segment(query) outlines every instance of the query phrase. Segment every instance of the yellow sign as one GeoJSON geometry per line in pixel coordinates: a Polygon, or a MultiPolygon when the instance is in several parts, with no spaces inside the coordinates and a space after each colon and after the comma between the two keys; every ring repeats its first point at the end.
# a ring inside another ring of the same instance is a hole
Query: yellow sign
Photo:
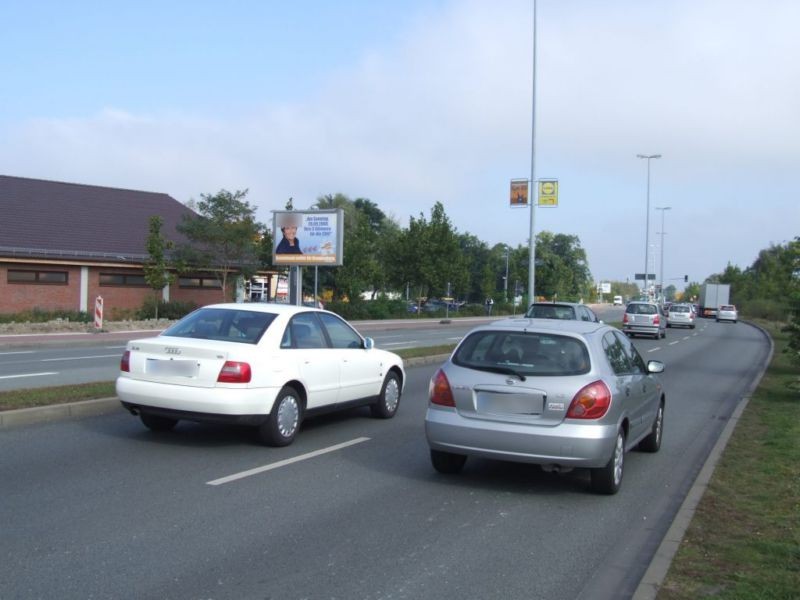
{"type": "Polygon", "coordinates": [[[558,205],[558,180],[538,180],[538,206],[552,206],[554,207],[558,205]]]}
{"type": "Polygon", "coordinates": [[[528,205],[528,179],[516,179],[511,181],[510,196],[510,203],[511,207],[524,207],[528,205]]]}

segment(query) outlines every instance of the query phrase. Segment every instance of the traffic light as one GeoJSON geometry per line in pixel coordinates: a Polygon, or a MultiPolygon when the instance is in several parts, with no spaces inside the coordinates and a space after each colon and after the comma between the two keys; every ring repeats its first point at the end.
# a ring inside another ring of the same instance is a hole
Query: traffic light
{"type": "Polygon", "coordinates": [[[684,282],[688,282],[688,275],[685,275],[684,278],[684,282]]]}

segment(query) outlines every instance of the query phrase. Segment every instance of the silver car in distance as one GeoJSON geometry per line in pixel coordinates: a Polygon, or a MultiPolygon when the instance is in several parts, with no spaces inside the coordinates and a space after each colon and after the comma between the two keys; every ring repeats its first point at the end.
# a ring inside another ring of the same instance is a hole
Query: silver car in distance
{"type": "Polygon", "coordinates": [[[592,489],[598,493],[615,494],[622,482],[625,453],[637,446],[642,450],[656,453],[660,448],[664,424],[665,394],[659,375],[665,369],[662,361],[644,361],[628,338],[619,330],[601,323],[520,318],[499,321],[472,329],[430,381],[425,427],[433,468],[442,473],[458,473],[469,456],[537,464],[546,470],[567,471],[577,467],[590,469],[592,489]]]}

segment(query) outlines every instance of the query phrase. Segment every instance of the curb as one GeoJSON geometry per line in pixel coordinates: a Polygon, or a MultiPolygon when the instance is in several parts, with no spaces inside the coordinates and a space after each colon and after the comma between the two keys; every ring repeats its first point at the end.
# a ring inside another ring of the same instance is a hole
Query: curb
{"type": "Polygon", "coordinates": [[[111,397],[70,403],[11,410],[7,411],[0,411],[0,428],[3,428],[41,423],[62,421],[67,419],[103,415],[123,410],[117,397],[111,397]]]}

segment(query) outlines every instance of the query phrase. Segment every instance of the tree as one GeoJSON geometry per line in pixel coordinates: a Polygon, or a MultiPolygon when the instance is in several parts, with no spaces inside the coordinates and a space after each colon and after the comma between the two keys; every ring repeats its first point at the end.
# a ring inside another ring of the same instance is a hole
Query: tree
{"type": "Polygon", "coordinates": [[[196,204],[197,215],[186,216],[178,226],[178,231],[184,234],[193,244],[181,247],[181,254],[189,265],[200,269],[212,271],[222,286],[223,300],[227,299],[228,277],[233,272],[237,272],[247,279],[258,269],[262,232],[267,228],[255,220],[256,207],[251,205],[245,200],[248,190],[232,192],[223,189],[214,195],[201,194],[202,200],[196,204]]]}
{"type": "Polygon", "coordinates": [[[149,222],[149,233],[146,243],[148,257],[143,264],[144,278],[149,287],[154,290],[155,302],[155,318],[158,319],[158,310],[160,302],[159,293],[174,281],[175,275],[169,271],[170,267],[166,254],[173,246],[173,242],[164,238],[161,232],[164,220],[159,216],[151,216],[149,222]]]}

